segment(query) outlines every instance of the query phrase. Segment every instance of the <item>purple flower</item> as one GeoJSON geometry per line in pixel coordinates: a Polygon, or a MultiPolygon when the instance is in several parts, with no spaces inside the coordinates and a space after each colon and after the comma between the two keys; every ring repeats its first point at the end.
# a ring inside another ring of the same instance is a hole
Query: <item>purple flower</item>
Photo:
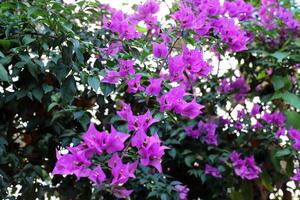
{"type": "Polygon", "coordinates": [[[277,24],[277,21],[281,21],[287,28],[294,32],[298,30],[300,25],[299,21],[298,20],[293,18],[293,13],[290,11],[280,6],[278,2],[273,0],[264,0],[259,10],[259,16],[261,20],[261,23],[266,29],[271,30],[276,29],[274,28],[279,28],[279,24],[277,24]]]}
{"type": "Polygon", "coordinates": [[[59,153],[57,153],[57,161],[54,168],[52,172],[52,175],[60,174],[63,175],[67,175],[74,174],[78,178],[87,176],[86,169],[91,165],[91,161],[87,159],[92,155],[90,154],[86,154],[86,151],[82,149],[82,147],[78,148],[73,148],[71,154],[68,154],[62,155],[59,153]]]}
{"type": "Polygon", "coordinates": [[[196,129],[192,126],[188,126],[184,128],[186,135],[191,137],[195,139],[198,139],[200,135],[201,132],[200,131],[197,127],[196,129]]]}
{"type": "Polygon", "coordinates": [[[144,91],[144,87],[140,85],[140,83],[142,76],[141,74],[136,74],[134,78],[132,79],[127,80],[126,82],[128,86],[128,93],[135,93],[139,91],[144,91]]]}
{"type": "Polygon", "coordinates": [[[153,48],[153,51],[154,57],[159,58],[166,58],[168,54],[168,49],[166,45],[153,42],[152,44],[153,48]]]}
{"type": "Polygon", "coordinates": [[[296,173],[291,177],[291,180],[298,181],[300,181],[300,169],[296,169],[296,173]]]}
{"type": "Polygon", "coordinates": [[[109,160],[108,162],[108,166],[111,168],[111,172],[113,177],[111,184],[114,185],[119,185],[123,184],[127,182],[129,178],[135,178],[135,177],[134,173],[137,167],[138,163],[137,161],[133,163],[129,163],[123,164],[122,160],[121,159],[116,152],[109,160]]]}
{"type": "Polygon", "coordinates": [[[243,179],[253,180],[254,179],[258,178],[259,174],[260,172],[261,174],[261,170],[257,165],[256,167],[255,161],[253,156],[249,157],[247,157],[244,159],[240,159],[240,154],[239,154],[235,151],[233,151],[230,156],[230,160],[232,161],[235,173],[243,179]]]}
{"type": "Polygon", "coordinates": [[[96,128],[94,123],[90,123],[89,127],[85,134],[82,136],[83,140],[88,147],[94,151],[99,154],[102,154],[103,150],[103,144],[106,140],[108,134],[106,131],[102,132],[99,132],[96,128]]]}
{"type": "Polygon", "coordinates": [[[146,134],[144,130],[140,129],[141,130],[137,130],[135,134],[132,138],[131,141],[131,145],[134,147],[141,148],[148,136],[146,134]]]}
{"type": "Polygon", "coordinates": [[[276,132],[275,135],[275,139],[279,139],[281,135],[282,136],[285,135],[286,129],[284,127],[280,127],[276,132]]]}
{"type": "Polygon", "coordinates": [[[251,115],[254,116],[255,116],[260,113],[260,108],[261,108],[259,104],[254,104],[252,110],[251,111],[251,115]]]}
{"type": "Polygon", "coordinates": [[[160,111],[163,112],[166,110],[173,110],[177,113],[179,114],[180,113],[185,102],[183,98],[185,93],[185,89],[183,86],[179,86],[175,88],[173,88],[168,92],[163,95],[158,99],[160,106],[160,111]]]}
{"type": "Polygon", "coordinates": [[[218,145],[218,142],[216,132],[217,125],[214,123],[210,122],[206,123],[202,121],[201,120],[198,124],[198,128],[200,131],[201,132],[206,132],[205,141],[207,144],[212,145],[218,145]]]}
{"type": "Polygon", "coordinates": [[[117,84],[119,82],[120,78],[121,77],[119,72],[114,71],[106,70],[106,76],[100,81],[103,82],[113,84],[117,84]]]}
{"type": "Polygon", "coordinates": [[[200,75],[201,76],[205,76],[205,77],[211,72],[212,68],[208,63],[204,61],[202,52],[196,49],[197,50],[190,50],[186,47],[185,46],[183,53],[182,58],[185,64],[187,71],[193,74],[195,73],[200,75]]]}
{"type": "Polygon", "coordinates": [[[161,161],[161,159],[164,154],[164,150],[168,148],[160,145],[160,140],[157,134],[152,135],[154,136],[149,137],[148,136],[144,142],[144,144],[138,151],[140,156],[141,164],[145,166],[152,166],[157,169],[160,173],[162,172],[161,161]]]}
{"type": "Polygon", "coordinates": [[[106,176],[101,167],[98,165],[97,167],[92,170],[88,170],[89,172],[87,177],[96,184],[97,187],[100,187],[98,186],[102,184],[101,183],[106,179],[106,176]]]}
{"type": "Polygon", "coordinates": [[[249,39],[246,35],[247,35],[245,31],[241,30],[237,25],[235,25],[234,19],[233,19],[222,17],[219,18],[213,21],[213,24],[214,30],[219,36],[221,38],[222,42],[226,43],[231,51],[236,52],[242,51],[247,49],[247,43],[249,39]]]}
{"type": "Polygon", "coordinates": [[[108,153],[113,153],[117,151],[120,151],[124,149],[124,143],[130,136],[130,135],[125,133],[119,132],[111,125],[111,133],[107,135],[107,137],[106,141],[103,145],[103,147],[107,152],[108,153]]]}
{"type": "Polygon", "coordinates": [[[152,0],[147,0],[145,3],[145,4],[138,6],[138,13],[141,15],[146,16],[150,14],[154,14],[158,12],[159,10],[159,5],[156,1],[152,0]]]}
{"type": "Polygon", "coordinates": [[[187,198],[189,190],[186,186],[178,184],[178,185],[175,186],[175,188],[179,194],[179,199],[182,200],[187,200],[187,198]]]}
{"type": "Polygon", "coordinates": [[[212,28],[211,24],[212,25],[206,13],[201,13],[196,17],[195,22],[193,28],[193,29],[197,34],[201,36],[205,36],[209,34],[211,28],[212,28]]]}
{"type": "Polygon", "coordinates": [[[292,128],[288,130],[289,137],[294,141],[293,148],[299,151],[300,149],[300,131],[296,129],[292,129],[292,128]]]}
{"type": "Polygon", "coordinates": [[[240,130],[243,128],[243,124],[242,123],[238,121],[238,122],[235,123],[234,126],[235,129],[240,130]]]}
{"type": "Polygon", "coordinates": [[[125,77],[127,77],[129,75],[135,74],[135,71],[133,65],[134,65],[134,61],[132,60],[124,60],[120,59],[119,62],[120,67],[120,71],[119,72],[120,76],[125,77]]]}
{"type": "Polygon", "coordinates": [[[175,12],[172,16],[174,20],[178,21],[183,29],[192,28],[194,24],[195,16],[193,12],[190,7],[189,7],[182,5],[181,5],[178,11],[175,12]]]}
{"type": "Polygon", "coordinates": [[[135,39],[140,37],[142,35],[136,31],[136,24],[132,24],[126,17],[122,11],[113,10],[109,10],[112,12],[112,16],[110,21],[108,21],[106,17],[103,17],[103,28],[109,29],[111,31],[119,34],[120,39],[135,39]]]}
{"type": "Polygon", "coordinates": [[[255,121],[257,122],[251,127],[255,129],[259,129],[263,128],[263,126],[259,121],[255,121]]]}
{"type": "Polygon", "coordinates": [[[201,110],[201,109],[205,107],[197,103],[195,99],[193,101],[188,103],[184,103],[182,108],[181,112],[180,112],[182,116],[188,117],[189,119],[193,119],[197,117],[198,115],[202,113],[201,110]]]}
{"type": "Polygon", "coordinates": [[[223,7],[224,5],[224,9],[229,13],[229,16],[233,18],[236,17],[241,21],[244,21],[249,20],[253,18],[252,16],[254,9],[254,7],[249,3],[247,3],[242,0],[237,0],[235,1],[225,1],[223,7]]]}
{"type": "Polygon", "coordinates": [[[262,118],[265,122],[272,124],[274,124],[281,127],[284,126],[285,121],[285,117],[283,113],[279,112],[276,112],[272,113],[265,113],[262,118]]]}
{"type": "Polygon", "coordinates": [[[220,87],[218,88],[218,92],[226,92],[226,93],[231,91],[232,89],[230,85],[230,82],[226,79],[222,79],[220,83],[221,83],[220,87]]]}
{"type": "MultiPolygon", "coordinates": [[[[139,5],[136,13],[131,16],[138,22],[143,20],[146,24],[148,29],[150,30],[154,30],[155,33],[160,31],[157,25],[157,17],[153,15],[159,11],[159,4],[155,3],[157,2],[153,0],[147,0],[143,5],[139,5]]],[[[152,32],[149,33],[152,34],[152,32]]]]}
{"type": "Polygon", "coordinates": [[[246,95],[250,90],[250,86],[248,85],[246,81],[243,77],[240,77],[236,79],[230,86],[234,92],[235,91],[236,91],[235,98],[236,101],[239,102],[243,102],[246,95]]]}
{"type": "Polygon", "coordinates": [[[244,109],[240,110],[238,110],[237,113],[237,117],[240,119],[244,118],[246,115],[246,113],[244,109]]]}
{"type": "Polygon", "coordinates": [[[169,67],[170,80],[173,81],[180,81],[184,79],[184,73],[183,75],[185,65],[183,61],[183,57],[180,55],[178,55],[174,57],[169,57],[168,61],[169,67]]]}
{"type": "Polygon", "coordinates": [[[134,191],[132,190],[126,190],[128,189],[117,187],[119,188],[114,188],[113,191],[114,196],[118,198],[126,198],[130,196],[130,194],[134,191]]]}
{"type": "Polygon", "coordinates": [[[215,167],[212,166],[208,164],[206,164],[205,167],[205,174],[209,174],[217,178],[221,178],[222,177],[219,170],[215,167]]]}
{"type": "Polygon", "coordinates": [[[117,112],[118,116],[122,119],[127,121],[129,117],[131,117],[133,114],[131,108],[131,106],[130,105],[125,103],[126,102],[121,102],[121,110],[117,112]]]}
{"type": "Polygon", "coordinates": [[[158,96],[160,92],[161,88],[161,84],[163,79],[161,78],[153,79],[155,78],[151,78],[149,79],[150,83],[149,85],[146,89],[146,93],[149,95],[151,95],[158,96]]]}
{"type": "Polygon", "coordinates": [[[127,118],[128,124],[128,128],[130,131],[134,131],[141,130],[147,131],[148,128],[154,123],[158,122],[158,120],[153,118],[149,110],[145,113],[146,114],[136,116],[134,115],[131,116],[127,118]]]}
{"type": "Polygon", "coordinates": [[[100,50],[104,52],[107,55],[114,56],[122,50],[123,50],[122,44],[123,43],[119,41],[117,42],[113,42],[106,48],[101,48],[100,50]]]}

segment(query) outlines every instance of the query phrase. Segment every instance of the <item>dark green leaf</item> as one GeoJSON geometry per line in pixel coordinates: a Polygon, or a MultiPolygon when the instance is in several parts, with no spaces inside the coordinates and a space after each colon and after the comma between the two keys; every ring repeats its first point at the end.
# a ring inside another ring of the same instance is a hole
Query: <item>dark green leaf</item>
{"type": "Polygon", "coordinates": [[[293,111],[286,111],[285,113],[287,120],[286,124],[287,128],[295,128],[300,130],[300,125],[299,121],[300,117],[300,113],[293,111]]]}
{"type": "Polygon", "coordinates": [[[25,35],[22,40],[25,45],[27,45],[33,42],[34,40],[35,42],[35,38],[32,38],[31,35],[25,35]]]}
{"type": "Polygon", "coordinates": [[[300,109],[300,97],[294,94],[289,92],[285,92],[282,96],[285,102],[293,106],[298,109],[300,109]]]}
{"type": "Polygon", "coordinates": [[[271,55],[271,56],[276,58],[278,62],[283,62],[281,61],[289,55],[289,53],[287,52],[276,52],[272,54],[271,55]]]}
{"type": "Polygon", "coordinates": [[[9,81],[9,77],[7,72],[3,65],[1,63],[0,65],[0,80],[5,81],[9,81]]]}
{"type": "Polygon", "coordinates": [[[277,157],[281,157],[286,156],[292,153],[291,152],[289,149],[281,149],[283,150],[278,150],[275,155],[277,157]]]}
{"type": "Polygon", "coordinates": [[[100,86],[102,92],[105,97],[109,95],[114,91],[115,87],[113,84],[103,83],[101,83],[100,86]]]}
{"type": "Polygon", "coordinates": [[[89,86],[91,86],[94,90],[95,91],[97,92],[100,86],[100,82],[99,77],[95,76],[89,76],[88,78],[88,82],[89,86]]]}

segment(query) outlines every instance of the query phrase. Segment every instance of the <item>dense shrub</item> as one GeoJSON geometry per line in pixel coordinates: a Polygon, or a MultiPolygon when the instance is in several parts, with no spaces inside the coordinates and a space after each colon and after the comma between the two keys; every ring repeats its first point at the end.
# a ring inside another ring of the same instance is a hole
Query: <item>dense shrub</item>
{"type": "Polygon", "coordinates": [[[295,2],[269,0],[245,2],[241,0],[220,2],[216,0],[183,0],[174,2],[167,15],[159,20],[158,13],[165,1],[148,0],[135,7],[132,15],[99,3],[84,1],[69,5],[52,0],[17,1],[11,0],[0,3],[0,83],[1,99],[0,172],[1,197],[11,199],[42,199],[53,196],[63,199],[112,199],[117,198],[140,199],[245,199],[267,199],[272,195],[276,199],[292,199],[299,186],[300,177],[299,160],[300,141],[299,52],[300,48],[298,11],[295,2]]]}

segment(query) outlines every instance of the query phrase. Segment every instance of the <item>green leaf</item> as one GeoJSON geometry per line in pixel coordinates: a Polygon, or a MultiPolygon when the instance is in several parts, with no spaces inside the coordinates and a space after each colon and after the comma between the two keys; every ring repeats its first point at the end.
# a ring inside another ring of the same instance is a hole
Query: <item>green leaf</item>
{"type": "Polygon", "coordinates": [[[41,90],[42,89],[36,88],[32,91],[32,95],[40,102],[41,102],[43,95],[43,91],[41,90]]]}
{"type": "Polygon", "coordinates": [[[11,43],[11,41],[9,40],[4,39],[0,39],[0,46],[1,46],[6,50],[10,49],[11,43]]]}
{"type": "Polygon", "coordinates": [[[185,164],[190,167],[192,167],[192,164],[195,160],[195,156],[193,155],[189,155],[185,157],[184,160],[185,164]]]}
{"type": "Polygon", "coordinates": [[[63,64],[68,65],[66,66],[70,66],[72,63],[73,52],[74,48],[73,44],[69,42],[68,45],[69,46],[63,46],[62,48],[62,52],[63,64]]]}
{"type": "Polygon", "coordinates": [[[42,87],[45,93],[45,94],[53,90],[53,86],[47,84],[43,84],[42,87]]]}
{"type": "Polygon", "coordinates": [[[287,103],[293,106],[298,109],[300,109],[300,97],[292,93],[288,92],[284,92],[282,96],[283,100],[287,103]]]}
{"type": "Polygon", "coordinates": [[[139,49],[133,48],[131,48],[131,53],[133,58],[138,59],[136,60],[140,59],[140,54],[138,50],[139,49]]]}
{"type": "Polygon", "coordinates": [[[61,95],[63,98],[65,102],[69,102],[73,101],[74,97],[75,94],[77,90],[76,86],[76,82],[73,76],[70,76],[66,78],[63,82],[60,90],[61,94],[61,95]]]}
{"type": "Polygon", "coordinates": [[[144,27],[142,27],[138,25],[137,24],[136,29],[137,31],[143,33],[147,33],[148,29],[144,27]]]}
{"type": "Polygon", "coordinates": [[[291,55],[290,58],[295,61],[298,62],[300,62],[300,55],[291,55]]]}
{"type": "Polygon", "coordinates": [[[5,57],[5,56],[0,50],[0,56],[1,58],[5,57]]]}
{"type": "Polygon", "coordinates": [[[105,97],[109,95],[114,91],[115,87],[115,85],[106,83],[101,83],[100,87],[102,92],[105,97]]]}
{"type": "Polygon", "coordinates": [[[169,199],[167,194],[164,193],[160,195],[160,199],[163,200],[168,200],[169,199]]]}
{"type": "Polygon", "coordinates": [[[9,81],[9,77],[7,72],[3,65],[1,63],[0,65],[0,80],[5,81],[9,82],[7,81],[9,81]]]}
{"type": "Polygon", "coordinates": [[[168,151],[168,153],[174,160],[176,156],[176,150],[174,149],[172,149],[168,151]]]}
{"type": "Polygon", "coordinates": [[[275,154],[276,157],[283,157],[288,155],[292,153],[291,152],[289,149],[280,149],[282,150],[278,150],[275,154]]]}
{"type": "Polygon", "coordinates": [[[272,179],[268,173],[264,171],[260,174],[260,176],[261,182],[264,187],[270,191],[273,191],[272,180],[272,179]]]}
{"type": "Polygon", "coordinates": [[[230,194],[230,199],[233,200],[244,200],[242,193],[234,190],[232,190],[230,194]]]}
{"type": "Polygon", "coordinates": [[[295,45],[299,47],[300,47],[300,39],[296,40],[295,41],[295,45]]]}
{"type": "Polygon", "coordinates": [[[253,186],[252,182],[250,181],[246,181],[246,180],[242,182],[241,192],[243,196],[244,199],[247,200],[252,200],[254,199],[253,186]]]}
{"type": "Polygon", "coordinates": [[[287,128],[295,128],[300,130],[300,125],[299,121],[300,117],[300,113],[293,111],[286,111],[285,113],[287,120],[286,124],[287,128]]]}
{"type": "Polygon", "coordinates": [[[281,61],[289,55],[289,53],[287,52],[278,52],[280,51],[276,52],[272,54],[271,55],[271,56],[276,58],[278,62],[283,62],[281,61]]]}
{"type": "Polygon", "coordinates": [[[54,102],[50,104],[47,109],[48,112],[54,108],[55,106],[60,105],[58,103],[54,102]]]}
{"type": "Polygon", "coordinates": [[[37,39],[31,37],[31,35],[25,35],[22,40],[22,42],[26,45],[30,44],[31,43],[37,39]]]}
{"type": "Polygon", "coordinates": [[[271,80],[272,83],[275,90],[278,90],[284,87],[285,83],[284,84],[283,78],[282,76],[274,75],[271,80]]]}
{"type": "Polygon", "coordinates": [[[92,87],[94,90],[95,91],[97,92],[100,86],[100,81],[98,77],[96,76],[89,76],[88,79],[88,85],[92,87]]]}
{"type": "Polygon", "coordinates": [[[267,75],[265,70],[261,71],[257,76],[257,79],[260,80],[266,77],[267,75]]]}

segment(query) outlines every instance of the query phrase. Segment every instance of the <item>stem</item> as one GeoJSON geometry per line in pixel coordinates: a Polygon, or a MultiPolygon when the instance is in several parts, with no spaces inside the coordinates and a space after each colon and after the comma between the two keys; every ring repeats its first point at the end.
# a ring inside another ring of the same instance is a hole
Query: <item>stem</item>
{"type": "Polygon", "coordinates": [[[167,59],[170,55],[172,51],[175,46],[175,45],[180,38],[181,37],[177,37],[175,41],[173,43],[170,49],[169,50],[168,54],[162,65],[157,68],[156,73],[159,73],[159,75],[164,65],[166,64],[167,60],[167,59]]]}

